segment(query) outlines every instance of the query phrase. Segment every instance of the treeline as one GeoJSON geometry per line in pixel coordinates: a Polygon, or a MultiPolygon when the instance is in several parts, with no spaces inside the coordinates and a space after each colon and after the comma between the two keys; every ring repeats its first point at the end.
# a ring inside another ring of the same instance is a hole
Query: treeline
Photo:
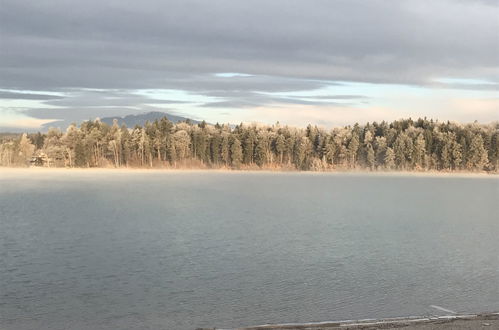
{"type": "Polygon", "coordinates": [[[44,157],[48,160],[44,166],[84,167],[163,167],[230,168],[241,169],[264,168],[311,170],[355,169],[424,171],[429,170],[456,171],[499,171],[499,123],[484,125],[476,123],[463,125],[457,123],[432,121],[425,118],[414,121],[410,119],[350,126],[328,130],[309,125],[306,129],[278,125],[269,126],[241,124],[234,127],[227,125],[192,124],[188,122],[172,123],[166,118],[129,129],[116,123],[110,126],[97,120],[83,122],[79,127],[73,123],[65,132],[52,128],[45,134],[40,133],[0,137],[0,166],[27,166],[36,157],[44,157]]]}

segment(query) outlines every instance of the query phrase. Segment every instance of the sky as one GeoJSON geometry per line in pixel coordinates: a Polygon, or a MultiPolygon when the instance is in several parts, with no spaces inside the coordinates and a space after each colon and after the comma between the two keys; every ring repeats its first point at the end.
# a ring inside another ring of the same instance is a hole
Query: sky
{"type": "Polygon", "coordinates": [[[97,0],[75,1],[51,0],[0,0],[0,131],[34,131],[52,126],[61,127],[75,121],[160,111],[215,123],[260,122],[270,124],[277,122],[302,127],[310,123],[326,127],[385,120],[422,117],[463,122],[479,121],[485,123],[499,121],[499,0],[298,0],[140,0],[97,0]]]}

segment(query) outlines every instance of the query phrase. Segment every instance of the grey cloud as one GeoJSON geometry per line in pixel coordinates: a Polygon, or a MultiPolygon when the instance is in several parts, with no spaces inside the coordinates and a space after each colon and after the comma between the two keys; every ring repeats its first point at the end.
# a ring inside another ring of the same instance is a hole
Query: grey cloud
{"type": "Polygon", "coordinates": [[[335,100],[345,100],[345,99],[349,100],[368,99],[369,97],[362,95],[305,95],[299,96],[301,95],[296,95],[293,97],[299,98],[310,99],[314,99],[335,100]]]}
{"type": "Polygon", "coordinates": [[[346,106],[349,104],[345,103],[335,102],[326,100],[325,102],[324,100],[318,101],[310,100],[298,98],[273,98],[272,100],[277,103],[294,104],[302,105],[329,106],[346,106]]]}
{"type": "Polygon", "coordinates": [[[65,127],[72,122],[80,122],[84,120],[93,119],[97,117],[121,116],[153,111],[163,111],[167,110],[172,114],[176,112],[171,109],[157,105],[167,105],[182,104],[187,102],[175,100],[164,100],[152,98],[142,95],[138,95],[135,90],[89,90],[85,89],[81,90],[64,89],[64,93],[65,97],[57,100],[49,100],[42,102],[47,106],[46,108],[24,109],[18,109],[17,112],[22,112],[29,116],[40,119],[58,119],[58,122],[47,124],[49,125],[65,127]]]}
{"type": "Polygon", "coordinates": [[[451,89],[472,90],[493,91],[499,91],[499,83],[479,84],[453,83],[441,83],[435,82],[431,84],[434,87],[444,88],[451,89]]]}
{"type": "Polygon", "coordinates": [[[260,106],[264,104],[263,102],[248,101],[242,100],[232,100],[230,101],[210,102],[202,104],[201,107],[222,108],[243,108],[260,106]]]}
{"type": "Polygon", "coordinates": [[[7,99],[28,100],[51,100],[64,98],[61,96],[47,94],[25,93],[14,92],[6,91],[0,91],[0,99],[7,99]]]}
{"type": "Polygon", "coordinates": [[[131,107],[110,107],[75,107],[70,109],[62,108],[49,108],[25,109],[21,112],[29,116],[39,119],[58,119],[56,121],[43,125],[45,128],[52,127],[64,128],[73,122],[78,123],[87,120],[93,120],[98,117],[102,118],[107,117],[133,115],[139,114],[145,112],[159,111],[160,112],[167,112],[171,114],[176,114],[176,112],[170,109],[151,106],[131,107]]]}
{"type": "Polygon", "coordinates": [[[300,79],[285,77],[261,75],[257,75],[246,77],[234,77],[230,78],[216,77],[209,75],[199,75],[197,76],[188,76],[182,79],[168,79],[163,82],[168,88],[185,90],[198,93],[209,96],[221,97],[230,96],[242,96],[243,94],[252,93],[260,91],[265,92],[290,92],[316,89],[330,85],[334,85],[336,83],[317,80],[300,79]]]}
{"type": "Polygon", "coordinates": [[[97,86],[107,88],[165,88],[171,76],[177,76],[181,85],[185,76],[220,72],[243,72],[252,74],[314,79],[424,84],[435,76],[497,76],[498,70],[497,7],[486,1],[431,1],[427,0],[399,1],[322,0],[306,1],[293,0],[255,1],[222,0],[128,1],[123,0],[70,2],[60,0],[48,2],[3,0],[0,10],[2,42],[1,67],[2,85],[20,87],[82,87],[97,86]]]}
{"type": "MultiPolygon", "coordinates": [[[[276,96],[275,94],[249,93],[246,95],[241,95],[240,97],[225,101],[209,102],[202,104],[201,107],[220,108],[241,108],[262,106],[274,103],[285,104],[304,105],[327,106],[347,106],[352,105],[348,103],[331,101],[332,98],[327,96],[315,97],[302,97],[300,96],[294,97],[276,96]]],[[[363,99],[363,96],[350,97],[346,95],[338,95],[337,100],[346,100],[355,101],[355,99],[363,99]]]]}
{"type": "Polygon", "coordinates": [[[64,119],[70,122],[75,121],[80,121],[94,119],[97,117],[102,117],[122,115],[135,114],[141,111],[134,107],[102,107],[98,108],[94,107],[75,107],[71,109],[63,108],[46,108],[26,109],[22,110],[23,113],[32,117],[40,119],[64,119]]]}
{"type": "Polygon", "coordinates": [[[58,100],[45,101],[44,103],[51,106],[68,107],[72,108],[77,107],[116,107],[120,106],[125,107],[135,107],[150,103],[159,104],[176,104],[187,103],[183,101],[156,99],[141,95],[136,94],[128,90],[82,90],[76,91],[68,92],[66,98],[58,100]]]}
{"type": "MultiPolygon", "coordinates": [[[[408,0],[402,1],[364,0],[255,0],[251,1],[235,0],[143,0],[33,1],[3,0],[0,9],[0,89],[51,91],[74,90],[67,98],[45,99],[47,106],[63,106],[57,117],[71,120],[92,114],[102,116],[102,112],[117,111],[122,115],[130,111],[148,111],[148,98],[126,93],[139,89],[179,89],[193,94],[222,98],[204,105],[224,108],[263,105],[276,101],[276,95],[261,96],[259,92],[271,93],[312,91],[343,81],[404,84],[486,90],[493,88],[489,85],[440,85],[433,83],[436,78],[471,78],[498,81],[499,73],[498,2],[483,0],[408,0]],[[253,76],[220,77],[213,74],[222,72],[241,72],[253,76]],[[108,89],[108,96],[86,90],[78,94],[81,88],[108,89]]],[[[335,104],[335,100],[350,100],[359,102],[361,98],[333,96],[279,98],[279,102],[305,104],[335,104]]],[[[40,118],[42,110],[32,110],[32,115],[40,118]]],[[[169,104],[175,102],[157,100],[152,103],[169,104]]]]}

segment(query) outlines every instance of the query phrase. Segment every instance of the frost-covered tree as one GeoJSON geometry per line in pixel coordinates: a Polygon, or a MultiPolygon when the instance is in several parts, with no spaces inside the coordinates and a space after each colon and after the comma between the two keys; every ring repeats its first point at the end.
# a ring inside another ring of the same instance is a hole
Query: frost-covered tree
{"type": "Polygon", "coordinates": [[[385,168],[390,170],[394,168],[395,166],[395,153],[393,149],[389,147],[386,150],[385,156],[384,159],[385,168]]]}
{"type": "Polygon", "coordinates": [[[279,165],[283,163],[284,154],[286,150],[286,143],[284,135],[278,134],[276,139],[275,140],[275,149],[278,156],[279,161],[279,165]]]}
{"type": "Polygon", "coordinates": [[[176,158],[179,160],[184,160],[189,156],[190,152],[190,146],[191,142],[190,135],[184,130],[180,130],[180,131],[175,132],[173,137],[174,141],[175,148],[176,154],[176,158]]]}
{"type": "Polygon", "coordinates": [[[30,159],[35,151],[35,147],[28,138],[26,133],[23,133],[19,143],[19,155],[24,163],[27,164],[27,163],[30,159]]]}
{"type": "Polygon", "coordinates": [[[440,122],[426,119],[404,120],[340,127],[329,130],[310,125],[305,129],[278,125],[240,125],[234,126],[217,124],[182,122],[174,124],[165,118],[133,128],[119,127],[117,121],[110,125],[97,120],[70,125],[64,133],[57,129],[50,129],[46,134],[0,134],[0,166],[24,166],[34,150],[38,154],[46,155],[50,166],[88,167],[97,166],[134,166],[145,167],[170,165],[175,166],[231,167],[282,167],[306,170],[347,169],[352,168],[366,169],[441,170],[451,171],[464,169],[499,171],[499,123],[484,125],[474,123],[465,125],[451,122],[440,122]]]}
{"type": "Polygon", "coordinates": [[[243,158],[243,151],[241,145],[241,143],[237,137],[233,137],[231,145],[231,162],[233,166],[238,167],[241,165],[243,158]]]}
{"type": "Polygon", "coordinates": [[[488,161],[488,157],[487,152],[484,146],[484,142],[482,137],[480,134],[476,134],[472,139],[469,147],[467,167],[472,170],[482,170],[488,161]]]}
{"type": "Polygon", "coordinates": [[[230,134],[227,132],[223,132],[222,135],[221,147],[220,149],[221,159],[225,165],[226,166],[228,166],[230,162],[230,134]]]}

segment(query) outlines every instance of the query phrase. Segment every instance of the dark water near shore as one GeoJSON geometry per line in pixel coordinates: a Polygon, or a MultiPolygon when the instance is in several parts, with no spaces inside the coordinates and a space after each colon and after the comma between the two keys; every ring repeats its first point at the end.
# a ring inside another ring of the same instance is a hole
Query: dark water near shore
{"type": "Polygon", "coordinates": [[[280,322],[297,322],[440,314],[431,304],[459,312],[499,311],[499,179],[481,178],[260,173],[172,172],[163,173],[69,172],[4,173],[0,171],[0,329],[189,329],[212,326],[229,327],[280,322]]]}

